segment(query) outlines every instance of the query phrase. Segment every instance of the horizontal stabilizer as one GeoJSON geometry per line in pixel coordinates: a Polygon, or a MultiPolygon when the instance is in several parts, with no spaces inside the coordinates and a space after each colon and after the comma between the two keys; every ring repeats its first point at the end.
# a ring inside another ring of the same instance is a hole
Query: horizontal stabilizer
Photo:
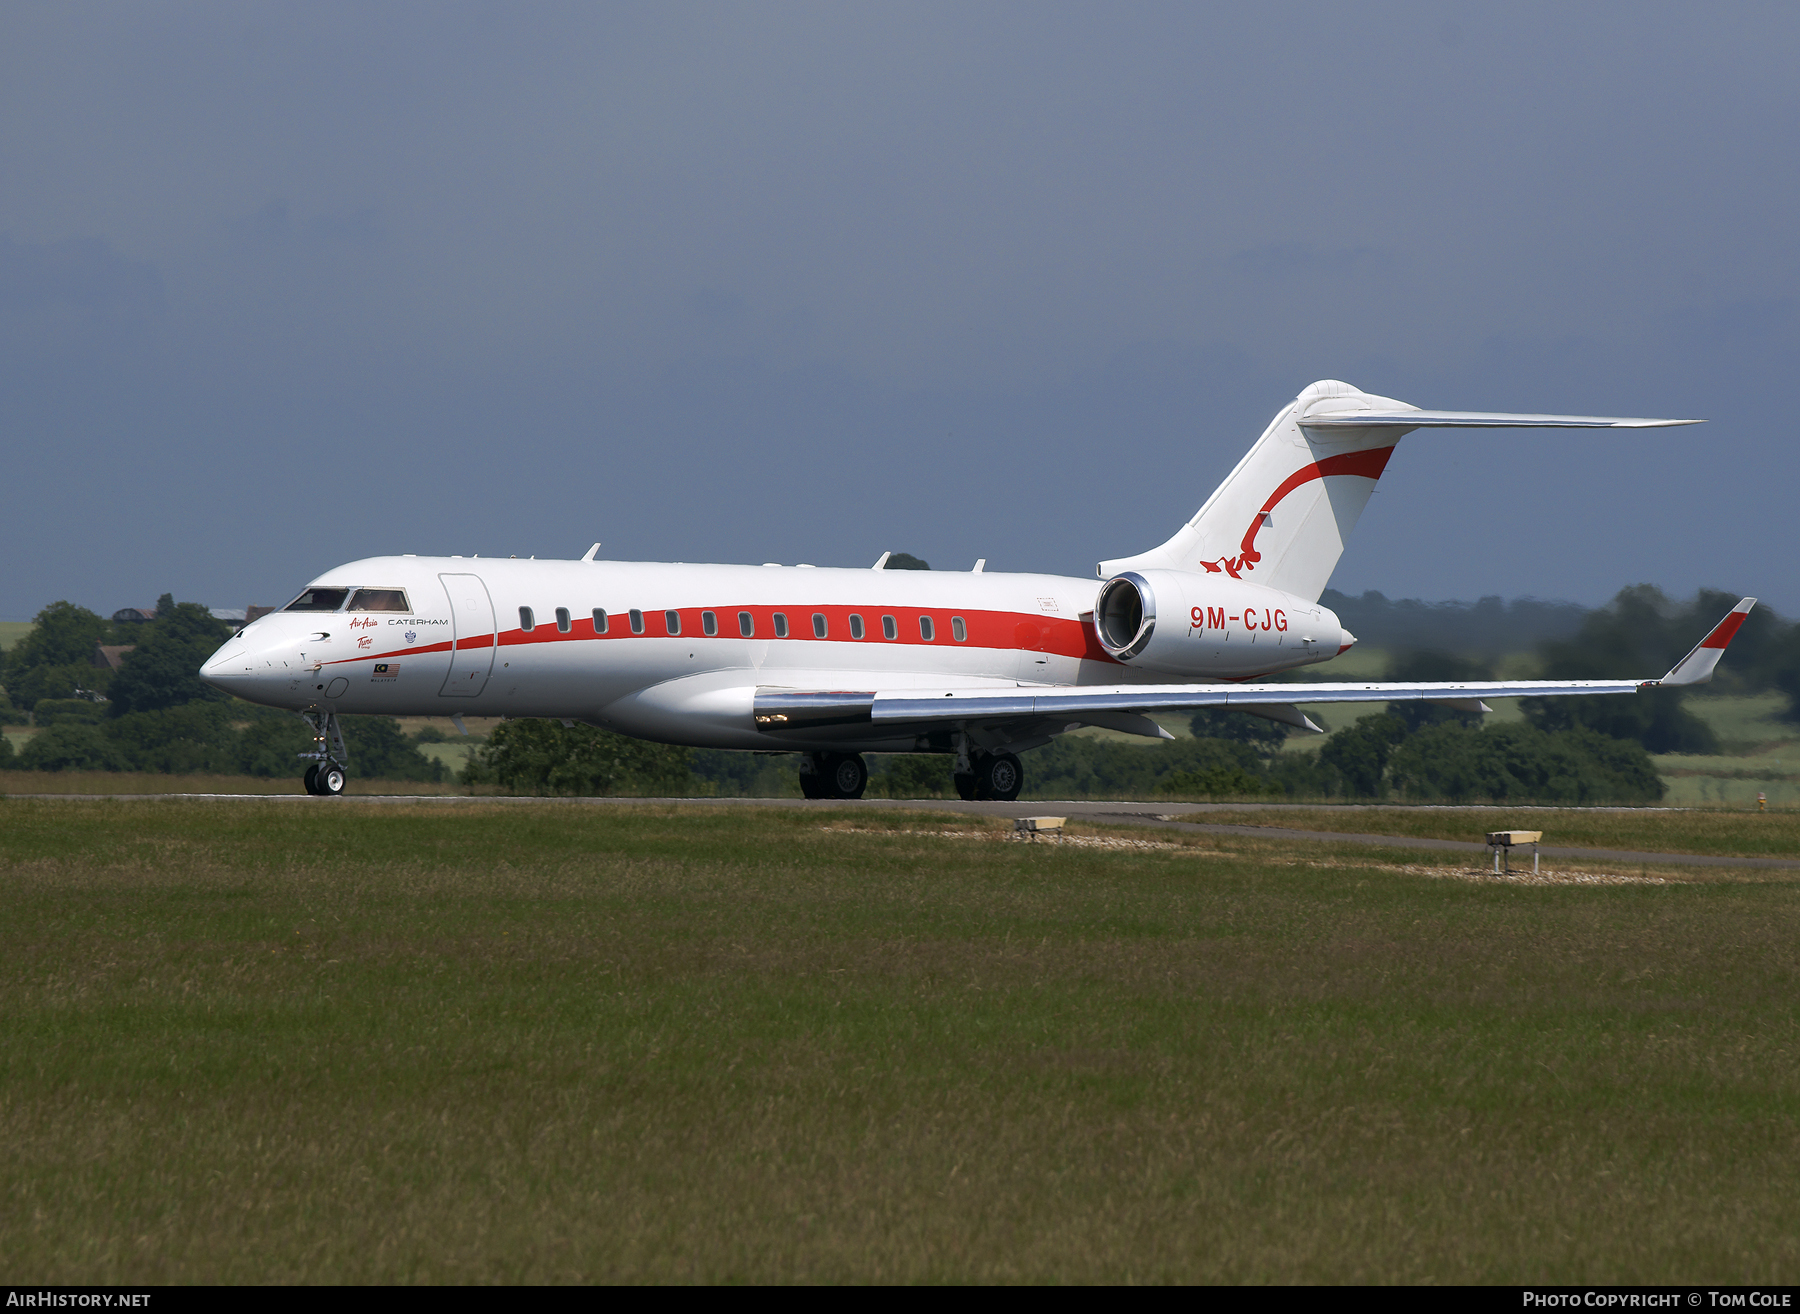
{"type": "Polygon", "coordinates": [[[1661,685],[1689,685],[1709,682],[1725,649],[1738,630],[1757,601],[1755,597],[1747,597],[1740,600],[1732,610],[1691,652],[1657,683],[1661,685]]]}
{"type": "Polygon", "coordinates": [[[1413,410],[1342,412],[1306,415],[1298,422],[1307,429],[1436,428],[1597,428],[1633,429],[1681,426],[1706,422],[1698,419],[1667,419],[1413,410]]]}

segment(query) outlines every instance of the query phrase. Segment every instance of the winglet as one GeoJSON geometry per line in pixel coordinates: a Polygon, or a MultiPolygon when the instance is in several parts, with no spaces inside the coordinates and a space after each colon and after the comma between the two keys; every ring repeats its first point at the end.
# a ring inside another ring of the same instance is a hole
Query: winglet
{"type": "Polygon", "coordinates": [[[1659,681],[1651,682],[1662,685],[1689,685],[1709,682],[1725,649],[1740,627],[1757,600],[1751,596],[1740,600],[1728,615],[1679,663],[1659,681]]]}

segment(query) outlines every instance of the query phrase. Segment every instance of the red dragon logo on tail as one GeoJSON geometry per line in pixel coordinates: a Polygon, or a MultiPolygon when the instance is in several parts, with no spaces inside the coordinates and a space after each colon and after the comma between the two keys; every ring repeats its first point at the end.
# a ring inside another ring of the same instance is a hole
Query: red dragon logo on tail
{"type": "Polygon", "coordinates": [[[1262,558],[1255,546],[1256,535],[1276,506],[1292,491],[1311,481],[1341,475],[1364,477],[1373,481],[1379,479],[1393,451],[1391,446],[1331,456],[1302,468],[1291,475],[1273,492],[1253,518],[1241,541],[1239,555],[1200,562],[1207,573],[1225,573],[1234,579],[1241,579],[1244,572],[1252,571],[1262,558]]]}

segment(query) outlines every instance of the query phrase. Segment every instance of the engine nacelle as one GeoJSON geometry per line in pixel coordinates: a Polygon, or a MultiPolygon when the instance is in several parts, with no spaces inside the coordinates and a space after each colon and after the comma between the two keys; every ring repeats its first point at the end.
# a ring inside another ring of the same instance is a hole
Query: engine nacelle
{"type": "Polygon", "coordinates": [[[1094,619],[1100,643],[1112,657],[1135,668],[1184,676],[1232,676],[1256,674],[1329,660],[1355,642],[1329,608],[1286,593],[1241,581],[1170,570],[1119,573],[1102,586],[1096,601],[1094,619]]]}

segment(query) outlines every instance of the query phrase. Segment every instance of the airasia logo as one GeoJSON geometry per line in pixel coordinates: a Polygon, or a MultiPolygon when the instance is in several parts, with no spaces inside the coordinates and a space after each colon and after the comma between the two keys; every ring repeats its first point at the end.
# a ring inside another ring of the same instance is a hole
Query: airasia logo
{"type": "Polygon", "coordinates": [[[1288,628],[1288,620],[1283,609],[1261,609],[1247,608],[1240,614],[1225,615],[1223,608],[1194,606],[1191,611],[1191,630],[1224,629],[1228,623],[1234,625],[1241,624],[1246,631],[1270,631],[1285,632],[1288,628]]]}

